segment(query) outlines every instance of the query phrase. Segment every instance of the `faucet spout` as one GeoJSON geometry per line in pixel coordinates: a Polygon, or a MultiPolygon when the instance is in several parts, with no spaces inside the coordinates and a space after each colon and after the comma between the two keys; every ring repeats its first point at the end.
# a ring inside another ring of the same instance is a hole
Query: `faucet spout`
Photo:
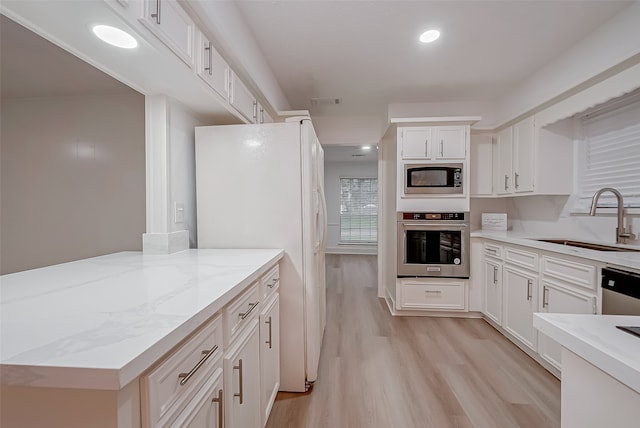
{"type": "Polygon", "coordinates": [[[610,192],[614,194],[617,200],[617,218],[616,239],[616,243],[625,243],[627,237],[628,238],[635,239],[635,235],[630,232],[627,232],[624,226],[624,209],[623,196],[617,189],[606,187],[598,190],[593,196],[589,216],[595,216],[596,214],[597,204],[600,197],[604,192],[610,192]]]}

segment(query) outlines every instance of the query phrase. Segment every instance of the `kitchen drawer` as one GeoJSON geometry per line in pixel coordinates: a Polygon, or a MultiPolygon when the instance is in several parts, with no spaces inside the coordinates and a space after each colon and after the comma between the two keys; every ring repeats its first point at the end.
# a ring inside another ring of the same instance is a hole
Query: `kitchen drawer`
{"type": "Polygon", "coordinates": [[[547,256],[542,256],[542,274],[546,276],[557,278],[569,283],[592,291],[596,291],[597,287],[596,270],[596,266],[559,258],[547,256]]]}
{"type": "Polygon", "coordinates": [[[505,247],[504,254],[504,259],[505,261],[514,265],[529,269],[537,272],[538,270],[539,258],[537,253],[526,251],[520,249],[505,247]]]}
{"type": "Polygon", "coordinates": [[[233,339],[242,329],[246,325],[259,313],[260,292],[259,281],[256,281],[237,298],[226,307],[224,311],[225,321],[225,343],[230,343],[233,339]]]}
{"type": "Polygon", "coordinates": [[[446,282],[435,280],[432,282],[427,283],[408,281],[402,282],[400,286],[401,290],[400,303],[401,309],[429,309],[452,310],[459,311],[465,309],[465,283],[461,281],[448,281],[446,282]]]}
{"type": "Polygon", "coordinates": [[[491,257],[500,258],[502,257],[503,247],[501,246],[485,242],[484,245],[484,255],[487,256],[491,257]]]}
{"type": "Polygon", "coordinates": [[[141,384],[142,390],[142,418],[146,427],[165,426],[187,403],[220,364],[223,351],[222,318],[218,316],[209,322],[192,337],[176,349],[173,353],[147,374],[142,376],[141,384]]]}
{"type": "Polygon", "coordinates": [[[262,277],[261,282],[262,293],[261,294],[263,302],[266,302],[270,296],[278,290],[279,286],[279,265],[276,265],[267,273],[262,277]]]}

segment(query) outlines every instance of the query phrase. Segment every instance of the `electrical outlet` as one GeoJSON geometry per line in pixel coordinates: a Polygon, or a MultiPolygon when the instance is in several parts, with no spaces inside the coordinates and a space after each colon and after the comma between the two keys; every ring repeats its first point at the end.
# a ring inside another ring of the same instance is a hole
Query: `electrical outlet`
{"type": "Polygon", "coordinates": [[[174,221],[176,224],[179,223],[183,223],[184,221],[184,215],[185,210],[184,207],[184,203],[178,202],[175,203],[174,217],[174,221]]]}

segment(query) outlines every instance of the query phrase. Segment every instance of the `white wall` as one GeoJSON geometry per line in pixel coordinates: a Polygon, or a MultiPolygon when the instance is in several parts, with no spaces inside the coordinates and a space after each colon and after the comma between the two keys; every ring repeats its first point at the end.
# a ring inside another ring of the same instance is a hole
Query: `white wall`
{"type": "Polygon", "coordinates": [[[387,119],[383,113],[379,115],[346,115],[326,116],[313,114],[312,116],[314,127],[317,131],[318,137],[322,145],[377,145],[386,129],[387,123],[387,119]]]}
{"type": "Polygon", "coordinates": [[[346,161],[344,162],[325,162],[325,195],[327,203],[328,232],[327,241],[327,253],[339,252],[358,253],[362,252],[367,253],[375,252],[375,245],[339,246],[340,236],[340,178],[373,178],[377,177],[377,162],[352,162],[346,161]]]}
{"type": "Polygon", "coordinates": [[[144,97],[140,95],[15,99],[2,99],[1,150],[1,259],[0,272],[4,274],[124,250],[141,250],[141,236],[145,229],[145,160],[144,97]]]}

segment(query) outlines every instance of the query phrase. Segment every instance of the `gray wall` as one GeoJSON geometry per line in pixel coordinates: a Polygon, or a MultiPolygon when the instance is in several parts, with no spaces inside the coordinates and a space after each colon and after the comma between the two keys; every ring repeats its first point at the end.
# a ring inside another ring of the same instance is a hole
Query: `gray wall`
{"type": "Polygon", "coordinates": [[[145,229],[145,150],[144,95],[129,95],[3,99],[2,108],[0,142],[1,169],[0,218],[0,273],[4,274],[124,250],[142,250],[141,236],[145,229]]]}

